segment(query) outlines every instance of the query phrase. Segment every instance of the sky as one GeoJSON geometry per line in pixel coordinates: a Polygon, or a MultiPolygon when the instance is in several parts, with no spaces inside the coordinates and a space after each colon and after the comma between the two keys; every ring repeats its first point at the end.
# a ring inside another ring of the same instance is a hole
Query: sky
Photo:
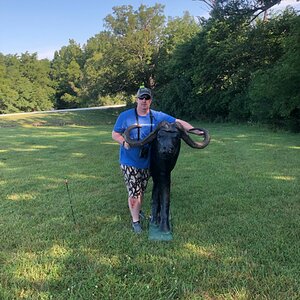
{"type": "MultiPolygon", "coordinates": [[[[44,0],[0,0],[0,52],[5,55],[9,54],[33,53],[38,53],[38,59],[47,58],[52,60],[54,52],[69,44],[69,39],[73,39],[82,46],[91,37],[103,30],[104,18],[113,12],[113,6],[132,5],[135,11],[142,4],[149,7],[159,3],[165,6],[164,12],[165,16],[176,17],[182,17],[184,12],[187,11],[193,16],[208,16],[209,8],[202,2],[195,0],[118,0],[54,0],[48,1],[44,0]]],[[[288,5],[292,5],[300,10],[300,3],[295,0],[282,0],[281,6],[276,6],[276,10],[288,5]]]]}

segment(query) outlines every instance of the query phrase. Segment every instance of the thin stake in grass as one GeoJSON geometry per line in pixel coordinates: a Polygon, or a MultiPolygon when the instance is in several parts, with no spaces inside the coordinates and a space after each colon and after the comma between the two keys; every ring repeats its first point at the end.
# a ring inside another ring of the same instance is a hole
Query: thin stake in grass
{"type": "Polygon", "coordinates": [[[74,223],[75,227],[76,226],[76,222],[74,212],[72,203],[70,193],[68,184],[68,180],[66,179],[65,178],[65,183],[68,195],[70,205],[73,219],[74,223]]]}

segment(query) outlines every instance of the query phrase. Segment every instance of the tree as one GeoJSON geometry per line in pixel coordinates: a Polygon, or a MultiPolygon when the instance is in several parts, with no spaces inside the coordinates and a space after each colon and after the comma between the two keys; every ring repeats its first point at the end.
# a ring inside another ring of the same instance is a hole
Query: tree
{"type": "Polygon", "coordinates": [[[265,14],[267,10],[276,5],[280,4],[281,0],[197,0],[203,2],[208,5],[211,9],[211,16],[219,19],[222,18],[236,18],[246,20],[247,18],[251,22],[261,15],[261,14],[265,14]]]}
{"type": "Polygon", "coordinates": [[[105,66],[110,66],[105,73],[111,80],[107,83],[108,89],[117,92],[123,90],[129,93],[135,92],[137,87],[143,82],[151,86],[154,86],[154,73],[156,58],[162,42],[162,32],[164,25],[165,18],[163,14],[163,5],[157,4],[149,8],[144,5],[140,6],[137,11],[133,10],[132,6],[113,7],[114,13],[105,17],[105,26],[111,34],[111,42],[112,46],[109,52],[104,53],[103,58],[106,62],[105,66]]]}
{"type": "Polygon", "coordinates": [[[68,46],[62,47],[59,51],[55,52],[53,60],[51,66],[51,75],[52,79],[56,82],[56,93],[55,97],[56,101],[56,108],[69,108],[81,106],[80,105],[81,80],[83,79],[82,72],[84,61],[83,56],[83,52],[79,44],[77,44],[74,40],[70,40],[68,46]]]}
{"type": "Polygon", "coordinates": [[[250,106],[253,119],[261,122],[287,128],[295,132],[300,132],[300,46],[299,42],[300,36],[300,16],[289,16],[290,28],[288,37],[282,40],[284,53],[280,59],[276,63],[265,70],[261,69],[254,73],[251,84],[249,88],[250,101],[250,106]]]}
{"type": "Polygon", "coordinates": [[[0,113],[5,113],[23,111],[29,111],[49,109],[53,108],[53,95],[54,93],[53,84],[49,77],[50,69],[50,62],[47,60],[37,60],[37,53],[31,54],[26,52],[19,57],[15,55],[13,56],[9,55],[5,56],[0,54],[0,113]]]}
{"type": "Polygon", "coordinates": [[[193,69],[192,56],[195,47],[193,40],[199,32],[201,28],[189,14],[186,12],[182,18],[170,18],[163,32],[163,45],[160,50],[156,70],[156,85],[155,94],[159,101],[154,101],[154,104],[160,109],[178,116],[184,117],[186,115],[190,116],[190,104],[193,100],[192,89],[193,91],[192,80],[193,69]]]}

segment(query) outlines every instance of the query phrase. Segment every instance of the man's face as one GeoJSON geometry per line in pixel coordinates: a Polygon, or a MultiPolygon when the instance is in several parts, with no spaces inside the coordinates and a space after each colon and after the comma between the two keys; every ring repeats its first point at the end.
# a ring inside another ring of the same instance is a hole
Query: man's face
{"type": "Polygon", "coordinates": [[[141,95],[138,99],[137,97],[137,104],[138,108],[139,108],[144,111],[150,110],[149,109],[152,102],[152,100],[150,96],[146,94],[145,95],[141,95]]]}

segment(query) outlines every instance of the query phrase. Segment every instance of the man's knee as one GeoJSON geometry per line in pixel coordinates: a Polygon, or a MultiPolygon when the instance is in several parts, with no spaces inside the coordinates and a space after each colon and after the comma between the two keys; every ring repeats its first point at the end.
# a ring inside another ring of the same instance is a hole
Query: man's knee
{"type": "Polygon", "coordinates": [[[129,197],[129,203],[131,208],[134,208],[138,203],[139,205],[140,200],[140,196],[136,196],[138,197],[129,197]]]}

